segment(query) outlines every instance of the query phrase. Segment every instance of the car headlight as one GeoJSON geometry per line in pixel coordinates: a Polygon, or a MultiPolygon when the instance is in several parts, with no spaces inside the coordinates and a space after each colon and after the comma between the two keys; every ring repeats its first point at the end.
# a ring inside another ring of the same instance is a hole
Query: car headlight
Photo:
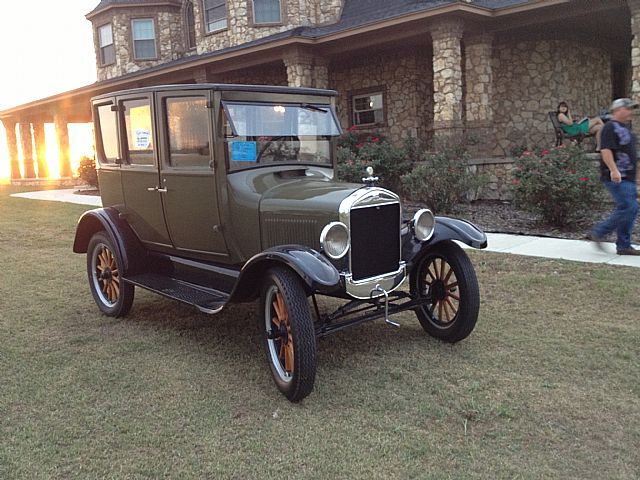
{"type": "Polygon", "coordinates": [[[435,218],[432,212],[428,209],[421,209],[415,213],[412,222],[412,226],[413,232],[416,238],[421,241],[429,240],[433,234],[435,229],[435,218]]]}
{"type": "Polygon", "coordinates": [[[341,222],[331,222],[323,228],[320,238],[320,244],[324,252],[332,259],[338,259],[343,257],[347,252],[349,248],[349,233],[345,224],[341,222]]]}

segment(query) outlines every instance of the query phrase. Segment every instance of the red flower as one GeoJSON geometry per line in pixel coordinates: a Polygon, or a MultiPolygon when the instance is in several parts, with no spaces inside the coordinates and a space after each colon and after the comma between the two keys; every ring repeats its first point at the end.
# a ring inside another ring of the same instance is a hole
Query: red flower
{"type": "Polygon", "coordinates": [[[547,149],[543,150],[540,154],[542,156],[544,156],[550,153],[551,152],[547,149]]]}
{"type": "Polygon", "coordinates": [[[361,142],[357,144],[356,147],[357,148],[359,149],[363,147],[364,146],[364,142],[361,142]]]}
{"type": "Polygon", "coordinates": [[[580,181],[587,181],[590,179],[587,177],[582,177],[581,176],[580,181]]]}
{"type": "Polygon", "coordinates": [[[375,136],[371,138],[371,142],[374,143],[378,143],[380,141],[379,137],[375,136]]]}
{"type": "Polygon", "coordinates": [[[520,185],[520,181],[516,179],[517,180],[513,180],[513,184],[516,186],[519,186],[520,185]]]}
{"type": "Polygon", "coordinates": [[[347,132],[353,132],[358,130],[358,126],[357,125],[353,125],[348,128],[347,127],[347,132]]]}
{"type": "Polygon", "coordinates": [[[531,156],[532,154],[532,152],[528,151],[524,151],[522,154],[522,156],[531,156]]]}

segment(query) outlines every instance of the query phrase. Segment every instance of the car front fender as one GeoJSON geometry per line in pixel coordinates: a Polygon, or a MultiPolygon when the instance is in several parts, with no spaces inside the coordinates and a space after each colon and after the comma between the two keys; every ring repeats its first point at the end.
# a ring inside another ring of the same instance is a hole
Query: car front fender
{"type": "Polygon", "coordinates": [[[438,216],[436,219],[436,224],[433,236],[425,242],[421,242],[414,237],[409,229],[403,239],[403,259],[407,264],[408,270],[412,270],[414,262],[422,256],[422,254],[438,243],[447,240],[456,240],[478,249],[482,249],[487,247],[487,238],[485,233],[473,224],[464,220],[447,217],[438,216]]]}
{"type": "Polygon", "coordinates": [[[303,282],[308,293],[315,293],[330,294],[340,289],[341,283],[341,277],[335,266],[324,256],[315,250],[301,245],[282,245],[270,248],[254,256],[246,262],[241,271],[238,283],[232,294],[231,301],[239,301],[250,300],[259,296],[260,283],[266,271],[271,267],[277,265],[284,265],[293,270],[303,282]]]}

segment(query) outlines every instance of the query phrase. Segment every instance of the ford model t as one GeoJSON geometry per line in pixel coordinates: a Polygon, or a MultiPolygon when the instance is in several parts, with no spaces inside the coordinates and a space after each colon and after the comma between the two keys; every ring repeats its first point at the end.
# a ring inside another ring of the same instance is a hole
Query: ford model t
{"type": "Polygon", "coordinates": [[[88,285],[101,312],[116,317],[127,315],[137,286],[191,305],[210,315],[222,311],[229,303],[261,300],[260,322],[268,361],[276,386],[291,401],[300,401],[312,391],[316,370],[316,339],[375,318],[397,325],[390,317],[399,312],[412,310],[427,333],[448,342],[456,342],[471,334],[479,313],[479,290],[472,264],[455,240],[479,249],[486,246],[486,235],[465,221],[435,216],[426,208],[404,221],[400,199],[395,193],[376,186],[371,171],[361,184],[339,183],[334,177],[337,138],[341,131],[334,112],[335,91],[264,86],[202,84],[155,87],[124,91],[92,99],[99,181],[103,207],[86,212],[79,220],[73,250],[87,255],[88,285]],[[315,298],[318,294],[344,299],[344,304],[333,313],[320,313],[315,298]]]}

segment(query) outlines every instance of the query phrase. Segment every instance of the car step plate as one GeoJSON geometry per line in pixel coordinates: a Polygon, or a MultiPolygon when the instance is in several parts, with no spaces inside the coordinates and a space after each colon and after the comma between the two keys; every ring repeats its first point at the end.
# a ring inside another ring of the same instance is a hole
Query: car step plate
{"type": "Polygon", "coordinates": [[[228,300],[229,296],[223,293],[161,275],[152,273],[144,273],[123,279],[132,284],[159,294],[194,306],[204,313],[217,313],[225,306],[228,300]]]}

